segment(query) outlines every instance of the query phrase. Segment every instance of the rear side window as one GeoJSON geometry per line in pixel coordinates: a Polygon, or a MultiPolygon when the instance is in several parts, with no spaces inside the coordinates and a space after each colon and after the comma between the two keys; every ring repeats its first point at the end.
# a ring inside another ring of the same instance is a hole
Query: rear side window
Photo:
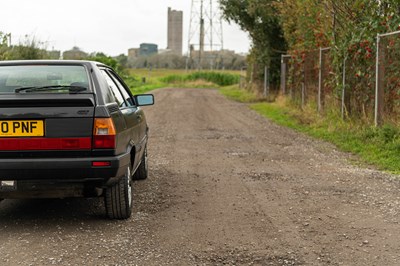
{"type": "Polygon", "coordinates": [[[108,72],[111,77],[121,92],[122,95],[124,99],[127,106],[130,107],[134,106],[133,100],[132,99],[130,95],[127,91],[125,87],[119,80],[114,73],[110,72],[108,72]]]}
{"type": "Polygon", "coordinates": [[[81,92],[89,89],[89,83],[88,74],[85,67],[74,65],[20,65],[18,66],[0,66],[0,93],[28,92],[31,93],[50,92],[55,93],[63,93],[70,92],[70,87],[79,88],[81,92]]]}
{"type": "Polygon", "coordinates": [[[108,84],[110,89],[116,100],[120,108],[127,107],[133,107],[134,103],[132,98],[126,90],[125,88],[119,80],[115,75],[115,74],[104,69],[101,70],[108,84]]]}
{"type": "Polygon", "coordinates": [[[125,107],[127,106],[124,98],[117,85],[112,78],[108,75],[107,71],[103,69],[101,71],[104,76],[111,91],[114,96],[117,103],[119,107],[125,107]]]}

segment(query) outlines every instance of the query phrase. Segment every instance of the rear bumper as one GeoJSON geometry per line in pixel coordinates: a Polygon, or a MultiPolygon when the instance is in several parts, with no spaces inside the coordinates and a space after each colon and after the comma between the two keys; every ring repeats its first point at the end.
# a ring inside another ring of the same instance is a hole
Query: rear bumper
{"type": "Polygon", "coordinates": [[[111,184],[116,177],[123,176],[127,167],[130,163],[130,154],[129,153],[118,156],[108,157],[68,158],[39,158],[19,159],[15,158],[11,159],[0,159],[0,180],[13,180],[20,181],[39,180],[45,182],[47,180],[53,182],[91,182],[101,183],[105,186],[111,184]],[[91,163],[99,161],[104,162],[109,162],[109,166],[93,167],[91,163]]]}

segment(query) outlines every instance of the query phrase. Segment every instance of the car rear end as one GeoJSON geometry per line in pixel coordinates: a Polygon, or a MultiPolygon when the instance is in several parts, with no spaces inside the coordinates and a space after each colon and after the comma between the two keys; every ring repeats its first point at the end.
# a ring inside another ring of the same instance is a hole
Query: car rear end
{"type": "Polygon", "coordinates": [[[107,183],[111,182],[110,178],[120,175],[119,171],[129,164],[129,156],[114,154],[116,133],[111,120],[105,110],[103,117],[95,118],[97,103],[96,93],[93,78],[91,74],[93,65],[88,63],[70,62],[36,62],[14,62],[0,63],[0,198],[29,198],[33,197],[46,198],[52,197],[59,198],[66,197],[99,196],[107,183]]]}

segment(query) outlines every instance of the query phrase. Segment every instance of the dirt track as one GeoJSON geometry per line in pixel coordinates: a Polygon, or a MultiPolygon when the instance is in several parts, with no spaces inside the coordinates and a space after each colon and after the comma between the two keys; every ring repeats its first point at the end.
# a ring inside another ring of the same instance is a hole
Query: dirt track
{"type": "Polygon", "coordinates": [[[133,219],[125,221],[111,221],[106,219],[101,199],[47,200],[6,200],[0,203],[0,265],[240,265],[400,265],[400,182],[393,176],[370,169],[361,168],[349,163],[350,156],[336,151],[331,145],[311,139],[288,129],[277,126],[253,112],[245,105],[226,100],[214,90],[164,89],[155,92],[157,102],[155,106],[146,109],[151,132],[149,147],[150,161],[150,175],[148,180],[135,183],[135,207],[133,219]]]}

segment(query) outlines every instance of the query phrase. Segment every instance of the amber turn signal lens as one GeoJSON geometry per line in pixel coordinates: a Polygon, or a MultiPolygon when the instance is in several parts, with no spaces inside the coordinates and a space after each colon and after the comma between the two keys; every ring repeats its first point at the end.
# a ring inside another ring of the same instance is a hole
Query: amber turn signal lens
{"type": "Polygon", "coordinates": [[[111,118],[95,118],[94,125],[94,135],[115,135],[116,133],[115,129],[114,124],[111,118]]]}

